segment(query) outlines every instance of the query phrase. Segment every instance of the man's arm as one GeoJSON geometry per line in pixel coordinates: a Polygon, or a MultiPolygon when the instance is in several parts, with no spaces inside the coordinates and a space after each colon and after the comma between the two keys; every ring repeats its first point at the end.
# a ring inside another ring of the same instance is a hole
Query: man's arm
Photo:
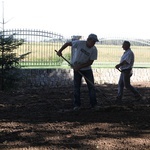
{"type": "Polygon", "coordinates": [[[57,53],[58,56],[62,56],[62,51],[69,46],[72,46],[72,42],[66,42],[59,50],[57,53]]]}
{"type": "Polygon", "coordinates": [[[87,67],[93,64],[94,60],[89,60],[89,61],[83,64],[78,65],[73,67],[74,70],[77,71],[81,69],[82,68],[87,67]]]}
{"type": "Polygon", "coordinates": [[[125,60],[115,66],[116,69],[118,69],[122,66],[126,64],[130,64],[125,60]]]}

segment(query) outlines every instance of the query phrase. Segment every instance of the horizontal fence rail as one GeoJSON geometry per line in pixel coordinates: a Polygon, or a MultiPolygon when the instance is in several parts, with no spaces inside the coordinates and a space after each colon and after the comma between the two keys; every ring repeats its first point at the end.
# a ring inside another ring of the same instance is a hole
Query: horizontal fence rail
{"type": "MultiPolygon", "coordinates": [[[[67,39],[62,36],[62,35],[55,33],[47,31],[36,30],[20,29],[14,29],[10,30],[5,30],[4,32],[0,32],[0,35],[4,34],[5,37],[12,35],[16,39],[23,39],[24,43],[17,50],[13,51],[19,55],[30,52],[31,53],[24,58],[20,63],[22,67],[31,68],[48,68],[55,67],[53,68],[60,67],[69,67],[67,63],[63,61],[60,57],[57,56],[55,50],[57,50],[67,41],[73,39],[67,39]]],[[[98,68],[103,68],[107,67],[110,68],[114,67],[116,63],[120,62],[120,58],[123,53],[122,46],[123,41],[128,39],[131,43],[131,49],[134,51],[135,55],[135,67],[140,67],[138,68],[146,67],[150,68],[150,40],[137,39],[117,38],[101,38],[97,44],[96,42],[96,46],[98,50],[98,59],[94,62],[93,67],[98,68]]],[[[70,60],[70,48],[67,48],[63,53],[63,54],[66,59],[70,60]]]]}

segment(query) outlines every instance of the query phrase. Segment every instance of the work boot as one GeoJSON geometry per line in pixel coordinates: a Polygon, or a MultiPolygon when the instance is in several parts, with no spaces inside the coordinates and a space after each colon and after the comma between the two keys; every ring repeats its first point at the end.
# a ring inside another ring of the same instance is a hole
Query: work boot
{"type": "Polygon", "coordinates": [[[81,107],[80,106],[76,106],[72,109],[76,111],[81,109],[81,107]]]}

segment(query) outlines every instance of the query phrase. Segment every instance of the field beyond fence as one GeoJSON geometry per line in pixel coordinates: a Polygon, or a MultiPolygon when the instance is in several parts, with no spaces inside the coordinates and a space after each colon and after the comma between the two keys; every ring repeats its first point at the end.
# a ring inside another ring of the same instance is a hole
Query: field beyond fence
{"type": "MultiPolygon", "coordinates": [[[[53,32],[37,30],[23,29],[11,29],[13,30],[8,30],[4,31],[4,37],[8,37],[13,34],[13,38],[18,39],[22,39],[25,43],[19,47],[15,52],[19,55],[31,52],[24,60],[20,62],[22,68],[60,68],[64,67],[65,68],[69,67],[67,63],[62,60],[62,58],[58,57],[56,54],[55,50],[59,50],[62,45],[67,41],[69,40],[73,40],[73,37],[81,37],[82,40],[82,36],[73,36],[68,39],[59,34],[53,33],[53,32]]],[[[123,41],[129,39],[127,40],[131,42],[131,48],[133,51],[135,55],[135,63],[134,67],[143,68],[144,67],[150,68],[150,40],[139,39],[117,38],[113,37],[115,38],[102,38],[98,40],[100,41],[96,43],[96,46],[98,50],[98,57],[96,61],[94,61],[93,67],[96,68],[114,68],[114,67],[120,60],[120,58],[124,51],[123,52],[122,45],[123,41]]],[[[64,57],[69,60],[70,58],[70,48],[67,48],[63,53],[64,57]]]]}
{"type": "MultiPolygon", "coordinates": [[[[54,68],[65,67],[65,68],[69,67],[66,61],[65,63],[61,58],[56,55],[55,49],[58,50],[63,44],[62,42],[58,43],[48,42],[43,42],[33,43],[29,42],[24,44],[18,49],[16,51],[19,55],[23,53],[31,52],[21,63],[22,67],[26,67],[26,68],[30,67],[41,68],[54,68]]],[[[96,46],[98,50],[98,59],[94,62],[93,67],[96,68],[106,67],[111,68],[115,66],[120,60],[120,58],[124,51],[123,50],[121,45],[103,45],[97,44],[96,46]]],[[[135,63],[134,67],[141,67],[139,68],[146,67],[150,68],[150,58],[149,60],[150,54],[150,46],[132,46],[131,48],[133,51],[135,55],[135,63]]],[[[67,59],[69,60],[70,58],[70,48],[68,48],[63,51],[63,56],[67,59]]]]}

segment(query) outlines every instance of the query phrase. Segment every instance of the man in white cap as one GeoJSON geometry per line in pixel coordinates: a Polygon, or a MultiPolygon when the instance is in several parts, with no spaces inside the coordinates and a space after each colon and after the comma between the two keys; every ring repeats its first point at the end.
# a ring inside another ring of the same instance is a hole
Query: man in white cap
{"type": "Polygon", "coordinates": [[[87,84],[89,92],[90,102],[91,108],[93,108],[97,107],[96,93],[94,85],[94,79],[93,72],[91,66],[93,63],[97,58],[97,48],[95,47],[95,43],[99,41],[98,40],[97,35],[93,34],[90,34],[87,39],[88,40],[77,40],[68,42],[63,45],[57,53],[58,56],[62,56],[62,51],[69,46],[73,47],[72,48],[71,59],[71,63],[72,67],[74,70],[74,106],[74,110],[76,110],[80,109],[81,104],[80,93],[81,81],[82,77],[85,77],[85,80],[87,84]]]}

